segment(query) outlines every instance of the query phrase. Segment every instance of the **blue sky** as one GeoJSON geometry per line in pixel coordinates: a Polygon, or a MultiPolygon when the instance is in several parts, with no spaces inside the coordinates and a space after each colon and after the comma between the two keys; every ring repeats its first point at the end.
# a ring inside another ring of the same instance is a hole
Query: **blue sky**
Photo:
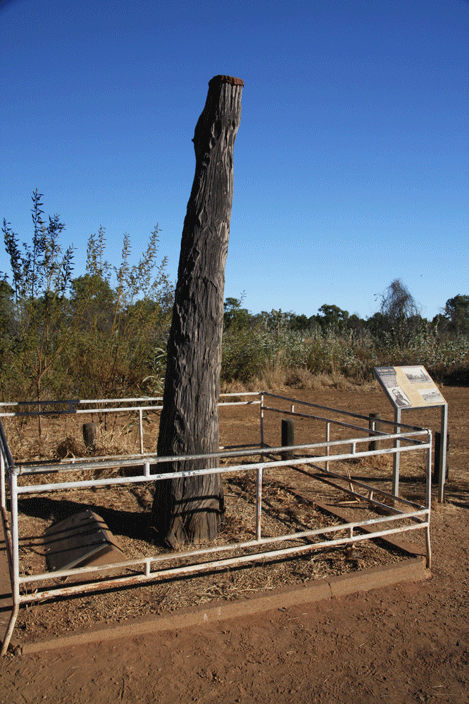
{"type": "MultiPolygon", "coordinates": [[[[161,228],[160,253],[169,258],[169,273],[175,281],[184,216],[193,180],[195,160],[191,139],[207,93],[209,79],[220,73],[244,79],[243,111],[234,154],[235,182],[225,296],[245,295],[244,304],[252,313],[274,309],[314,315],[323,303],[333,304],[366,318],[377,310],[376,296],[395,278],[402,279],[430,319],[456,294],[469,294],[469,210],[468,187],[469,145],[469,2],[465,0],[146,0],[0,0],[0,16],[2,117],[0,131],[0,214],[23,239],[31,237],[30,196],[36,187],[44,196],[45,214],[59,213],[67,228],[62,242],[75,245],[76,275],[83,273],[87,238],[102,225],[106,230],[109,261],[117,263],[123,234],[129,232],[136,260],[156,222],[161,228]]],[[[0,271],[8,266],[1,250],[0,271]]]]}

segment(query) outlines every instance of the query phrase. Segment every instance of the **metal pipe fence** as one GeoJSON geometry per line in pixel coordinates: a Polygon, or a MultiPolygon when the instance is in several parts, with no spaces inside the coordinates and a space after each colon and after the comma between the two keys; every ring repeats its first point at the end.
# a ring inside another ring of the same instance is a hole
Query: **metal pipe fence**
{"type": "Polygon", "coordinates": [[[265,392],[227,394],[220,406],[259,405],[259,443],[245,448],[222,449],[214,453],[164,457],[149,453],[101,458],[78,458],[57,462],[14,462],[1,422],[1,418],[47,413],[62,414],[92,413],[111,412],[137,413],[140,419],[140,448],[143,435],[141,420],[143,410],[159,410],[161,398],[145,398],[32,403],[28,404],[0,404],[1,508],[10,569],[13,609],[1,653],[6,653],[21,605],[62,597],[190,575],[271,559],[286,558],[327,547],[340,546],[421,529],[425,534],[427,566],[430,566],[431,449],[432,439],[430,430],[384,420],[379,421],[389,431],[370,429],[368,416],[330,408],[265,392]],[[149,483],[176,478],[228,473],[232,475],[255,473],[256,485],[254,540],[202,547],[192,550],[161,555],[156,554],[111,563],[24,575],[20,566],[19,502],[23,496],[69,490],[149,483]],[[277,469],[286,469],[366,502],[369,507],[386,508],[386,515],[308,530],[295,530],[275,536],[263,535],[263,487],[267,477],[277,469]],[[342,471],[342,463],[373,457],[424,452],[425,460],[425,495],[422,503],[408,500],[362,480],[351,479],[349,473],[342,471]],[[316,422],[323,426],[322,440],[285,447],[267,443],[266,417],[268,416],[283,415],[316,422]],[[181,472],[158,472],[158,465],[189,460],[204,460],[217,466],[181,472]],[[93,478],[93,472],[105,469],[115,473],[104,478],[93,478]],[[331,428],[348,433],[348,437],[331,439],[331,428]],[[370,449],[370,438],[380,438],[380,448],[370,449]],[[79,579],[79,583],[63,585],[64,577],[79,579]],[[171,564],[189,558],[192,564],[171,564]],[[333,463],[339,465],[336,471],[330,470],[333,463]]]}

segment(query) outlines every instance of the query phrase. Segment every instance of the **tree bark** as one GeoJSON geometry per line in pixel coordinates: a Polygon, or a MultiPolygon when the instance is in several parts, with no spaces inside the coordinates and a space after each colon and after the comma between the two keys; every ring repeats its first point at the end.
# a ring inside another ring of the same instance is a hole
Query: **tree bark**
{"type": "MultiPolygon", "coordinates": [[[[168,357],[163,404],[158,442],[158,454],[162,456],[210,453],[219,450],[218,413],[221,362],[225,266],[228,248],[233,190],[233,151],[241,114],[242,80],[226,76],[217,76],[211,79],[205,107],[197,123],[193,140],[196,158],[195,175],[184,224],[172,322],[168,344],[168,357]]],[[[207,475],[156,482],[151,521],[163,543],[173,548],[187,542],[201,542],[215,538],[224,510],[223,492],[220,475],[207,475]]],[[[217,466],[214,460],[180,461],[157,466],[156,470],[166,472],[184,471],[217,466]]]]}

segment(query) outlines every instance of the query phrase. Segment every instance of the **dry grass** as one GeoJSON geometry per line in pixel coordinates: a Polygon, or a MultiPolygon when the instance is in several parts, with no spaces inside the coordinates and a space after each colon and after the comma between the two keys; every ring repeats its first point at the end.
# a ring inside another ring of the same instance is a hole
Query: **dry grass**
{"type": "MultiPolygon", "coordinates": [[[[7,418],[3,422],[12,454],[16,462],[54,461],[58,460],[135,454],[139,452],[138,426],[134,414],[104,414],[90,417],[97,425],[97,436],[94,448],[89,450],[84,444],[82,425],[89,420],[86,416],[66,416],[48,417],[42,420],[42,431],[39,437],[34,421],[27,422],[23,419],[7,418]]],[[[158,413],[154,412],[151,419],[144,417],[145,452],[156,451],[158,427],[158,413]],[[149,430],[151,421],[154,427],[149,430]]]]}
{"type": "Polygon", "coordinates": [[[352,389],[368,390],[378,388],[378,382],[374,380],[370,381],[356,381],[338,373],[331,374],[323,373],[311,373],[307,368],[286,369],[279,366],[272,369],[266,369],[262,376],[246,382],[232,381],[228,382],[224,381],[221,389],[223,393],[264,390],[273,391],[292,389],[322,390],[327,389],[347,390],[352,389]]]}

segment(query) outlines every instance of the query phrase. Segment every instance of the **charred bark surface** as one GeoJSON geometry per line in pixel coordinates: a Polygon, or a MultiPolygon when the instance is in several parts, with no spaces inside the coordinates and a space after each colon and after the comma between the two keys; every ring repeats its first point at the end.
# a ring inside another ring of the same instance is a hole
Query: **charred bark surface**
{"type": "MultiPolygon", "coordinates": [[[[206,104],[195,128],[194,143],[196,162],[195,176],[184,223],[172,322],[168,345],[168,359],[157,453],[162,456],[217,452],[219,445],[218,422],[218,404],[221,361],[225,267],[228,247],[233,191],[233,151],[241,114],[242,80],[227,76],[216,76],[210,81],[206,104]]],[[[173,548],[186,542],[201,542],[215,538],[224,511],[223,492],[219,474],[156,482],[151,521],[163,543],[173,548]]],[[[171,472],[215,466],[217,460],[209,461],[181,461],[165,464],[162,471],[171,472]]]]}

